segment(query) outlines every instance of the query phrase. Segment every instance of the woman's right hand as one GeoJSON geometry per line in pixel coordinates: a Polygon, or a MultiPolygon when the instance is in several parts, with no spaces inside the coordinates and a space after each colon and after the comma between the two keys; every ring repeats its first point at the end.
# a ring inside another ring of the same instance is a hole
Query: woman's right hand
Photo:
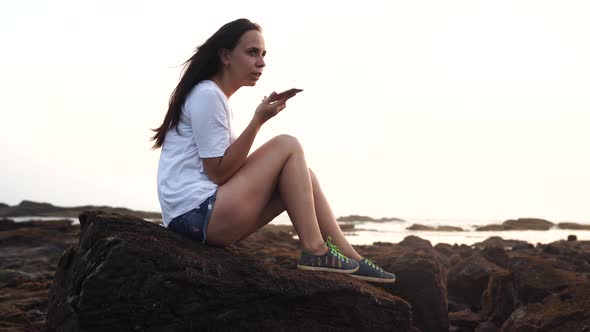
{"type": "Polygon", "coordinates": [[[295,95],[288,95],[278,100],[271,103],[272,98],[278,93],[273,91],[268,97],[263,98],[262,102],[257,108],[254,115],[254,119],[261,125],[273,117],[286,108],[286,101],[295,95]]]}

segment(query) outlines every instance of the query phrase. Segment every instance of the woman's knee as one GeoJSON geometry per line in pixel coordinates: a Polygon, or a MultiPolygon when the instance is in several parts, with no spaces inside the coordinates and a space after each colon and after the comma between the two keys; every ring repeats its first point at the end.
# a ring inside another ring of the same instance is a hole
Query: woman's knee
{"type": "Polygon", "coordinates": [[[308,168],[309,173],[311,181],[314,186],[319,185],[318,179],[317,178],[315,174],[312,170],[311,168],[308,168]]]}
{"type": "Polygon", "coordinates": [[[274,143],[281,147],[281,149],[285,149],[289,151],[303,151],[302,145],[296,137],[286,134],[282,134],[277,136],[276,136],[272,139],[273,143],[274,143]]]}

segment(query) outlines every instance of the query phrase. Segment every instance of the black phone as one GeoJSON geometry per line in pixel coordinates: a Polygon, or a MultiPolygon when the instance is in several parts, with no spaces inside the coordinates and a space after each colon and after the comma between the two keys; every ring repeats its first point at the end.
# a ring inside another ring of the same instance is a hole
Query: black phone
{"type": "Polygon", "coordinates": [[[303,91],[303,89],[299,89],[293,88],[291,89],[290,89],[275,95],[275,97],[274,95],[270,101],[271,102],[273,102],[279,100],[288,96],[293,95],[293,96],[298,93],[302,91],[303,91]]]}

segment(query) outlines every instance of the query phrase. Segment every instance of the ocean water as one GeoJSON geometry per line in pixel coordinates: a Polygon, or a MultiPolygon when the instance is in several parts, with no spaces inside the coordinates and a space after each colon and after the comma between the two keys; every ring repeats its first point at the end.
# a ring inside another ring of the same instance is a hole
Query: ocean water
{"type": "MultiPolygon", "coordinates": [[[[439,243],[471,245],[485,240],[493,236],[498,236],[506,240],[522,240],[533,244],[542,243],[549,243],[560,240],[566,240],[569,235],[576,235],[579,240],[590,240],[590,230],[563,230],[555,227],[545,231],[475,231],[476,227],[492,224],[501,224],[506,220],[464,220],[442,219],[410,219],[400,222],[393,221],[387,222],[354,222],[355,232],[345,232],[350,243],[356,245],[369,245],[375,242],[386,242],[397,243],[402,241],[406,236],[413,235],[428,240],[434,245],[439,243]],[[407,230],[412,224],[420,224],[428,226],[453,226],[465,229],[461,232],[421,231],[407,230]]],[[[270,224],[287,225],[292,224],[287,214],[283,213],[273,220],[270,224]]],[[[581,224],[590,224],[590,223],[577,222],[581,224]]]]}
{"type": "MultiPolygon", "coordinates": [[[[584,230],[562,230],[555,227],[546,231],[475,231],[475,227],[491,224],[501,224],[505,220],[464,220],[442,219],[410,219],[403,222],[390,221],[386,222],[354,222],[354,232],[345,232],[350,243],[356,245],[369,245],[375,242],[385,242],[398,243],[408,236],[413,235],[428,240],[434,245],[439,243],[471,245],[475,243],[483,241],[492,236],[499,236],[506,240],[522,240],[533,244],[542,243],[548,243],[560,240],[566,240],[569,235],[576,235],[579,240],[590,240],[590,231],[584,230]],[[465,231],[459,232],[419,231],[406,230],[413,224],[420,224],[430,226],[448,226],[461,227],[465,231]]],[[[34,219],[39,220],[46,220],[69,219],[75,224],[79,223],[77,218],[45,217],[24,216],[11,218],[17,222],[34,219]]],[[[292,225],[291,221],[287,214],[283,213],[270,223],[276,225],[292,225]]],[[[577,222],[581,224],[590,224],[583,222],[577,222]]]]}

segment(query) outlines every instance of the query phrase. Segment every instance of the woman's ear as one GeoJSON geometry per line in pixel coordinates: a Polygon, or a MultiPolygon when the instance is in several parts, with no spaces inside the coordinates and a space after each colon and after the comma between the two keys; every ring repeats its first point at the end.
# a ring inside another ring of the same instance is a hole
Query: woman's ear
{"type": "Polygon", "coordinates": [[[222,65],[225,67],[226,67],[229,65],[230,61],[230,51],[227,49],[220,49],[218,52],[219,57],[222,65]]]}

